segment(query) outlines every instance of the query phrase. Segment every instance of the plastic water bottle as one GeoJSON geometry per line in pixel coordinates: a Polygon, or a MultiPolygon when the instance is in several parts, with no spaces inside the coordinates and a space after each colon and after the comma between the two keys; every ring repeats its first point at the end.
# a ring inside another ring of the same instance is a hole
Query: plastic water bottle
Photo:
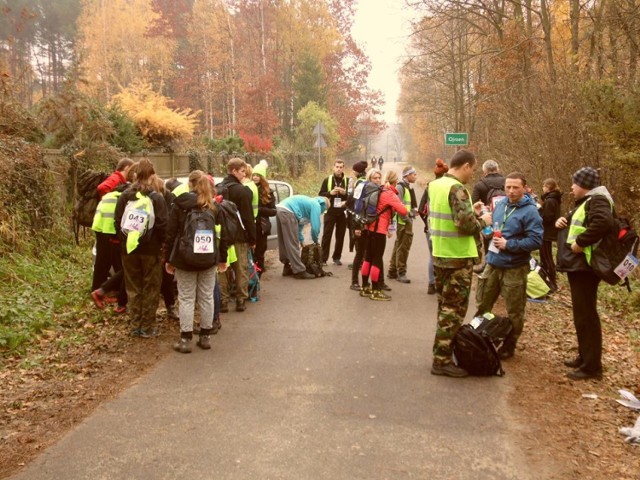
{"type": "Polygon", "coordinates": [[[494,238],[502,238],[502,233],[500,229],[499,222],[495,222],[494,224],[493,231],[494,238]]]}
{"type": "MultiPolygon", "coordinates": [[[[482,229],[482,234],[487,237],[490,237],[493,232],[493,229],[491,225],[487,225],[482,229]]],[[[484,206],[481,209],[481,215],[485,215],[485,214],[489,213],[489,211],[488,207],[484,206]]]]}

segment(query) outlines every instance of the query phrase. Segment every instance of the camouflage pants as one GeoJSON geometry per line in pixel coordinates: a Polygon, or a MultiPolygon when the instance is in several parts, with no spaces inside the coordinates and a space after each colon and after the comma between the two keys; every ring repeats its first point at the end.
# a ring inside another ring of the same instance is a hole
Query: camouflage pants
{"type": "Polygon", "coordinates": [[[389,266],[389,272],[393,277],[396,274],[401,275],[405,275],[407,271],[407,262],[413,238],[413,223],[410,221],[403,225],[397,224],[397,236],[395,241],[392,255],[389,266]]]}
{"type": "Polygon", "coordinates": [[[122,255],[122,261],[128,302],[127,307],[131,324],[135,328],[147,330],[152,329],[156,322],[156,312],[158,307],[162,277],[162,264],[159,257],[155,255],[134,254],[122,255]]]}
{"type": "Polygon", "coordinates": [[[514,346],[523,330],[526,299],[527,276],[530,270],[529,262],[519,267],[507,269],[499,268],[487,265],[479,278],[476,294],[477,315],[481,315],[492,310],[495,303],[501,294],[504,299],[508,316],[511,321],[513,329],[510,336],[514,346]]]}
{"type": "Polygon", "coordinates": [[[452,352],[451,343],[458,329],[463,323],[467,312],[473,273],[473,262],[469,261],[467,266],[460,268],[446,268],[434,266],[436,281],[436,289],[438,304],[438,311],[437,326],[433,348],[433,364],[444,365],[451,362],[452,352]]]}

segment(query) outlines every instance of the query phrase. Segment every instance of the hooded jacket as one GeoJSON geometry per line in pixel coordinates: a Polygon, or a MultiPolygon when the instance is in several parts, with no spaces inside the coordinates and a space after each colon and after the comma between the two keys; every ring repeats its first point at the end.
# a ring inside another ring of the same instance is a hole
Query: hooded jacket
{"type": "Polygon", "coordinates": [[[487,263],[497,268],[515,268],[528,263],[531,257],[530,253],[542,247],[543,230],[542,221],[534,201],[531,197],[526,195],[515,204],[509,203],[507,199],[500,200],[496,205],[492,217],[494,224],[498,223],[503,237],[507,240],[506,249],[496,253],[489,251],[487,255],[487,263]]]}
{"type": "Polygon", "coordinates": [[[557,238],[557,229],[555,225],[556,220],[561,216],[561,209],[562,193],[558,189],[544,193],[541,198],[542,202],[542,206],[540,213],[543,223],[544,232],[543,241],[555,241],[557,238]]]}
{"type": "Polygon", "coordinates": [[[278,206],[286,209],[292,212],[298,221],[299,227],[298,235],[300,242],[304,242],[303,228],[306,223],[310,223],[312,240],[314,243],[318,243],[321,226],[321,216],[327,209],[326,203],[324,197],[310,197],[303,195],[294,195],[283,200],[278,206]]]}
{"type": "MultiPolygon", "coordinates": [[[[583,203],[587,202],[585,206],[585,231],[576,237],[576,243],[582,248],[593,245],[600,241],[610,229],[614,228],[613,199],[605,186],[598,186],[576,202],[574,209],[567,216],[567,224],[571,224],[572,217],[576,211],[583,203]]],[[[569,226],[561,231],[558,236],[557,269],[564,272],[583,271],[592,270],[586,260],[584,253],[573,253],[566,242],[569,226]]]]}
{"type": "MultiPolygon", "coordinates": [[[[142,236],[138,245],[130,254],[151,255],[159,255],[165,239],[167,224],[167,207],[163,196],[155,191],[143,192],[151,199],[154,211],[155,221],[153,228],[146,234],[142,236]]],[[[126,249],[127,237],[123,233],[121,229],[121,223],[125,208],[128,202],[136,199],[136,195],[140,188],[139,184],[134,184],[123,192],[118,199],[115,212],[115,225],[116,233],[121,241],[123,254],[127,254],[126,249]]]]}
{"type": "Polygon", "coordinates": [[[255,245],[256,241],[256,229],[255,218],[253,212],[253,193],[251,189],[239,182],[235,176],[228,174],[221,183],[225,185],[228,190],[228,200],[236,204],[245,229],[245,241],[250,245],[255,245]]]}
{"type": "MultiPolygon", "coordinates": [[[[192,192],[187,192],[175,198],[173,206],[170,211],[167,229],[167,234],[164,249],[168,258],[169,263],[181,270],[192,271],[197,270],[185,263],[177,247],[180,236],[184,230],[184,223],[188,212],[193,209],[198,207],[196,194],[192,192]]],[[[226,263],[227,259],[227,251],[228,247],[226,239],[225,232],[221,230],[221,236],[217,248],[217,263],[226,263]]],[[[218,211],[215,212],[216,224],[221,225],[218,211]]]]}

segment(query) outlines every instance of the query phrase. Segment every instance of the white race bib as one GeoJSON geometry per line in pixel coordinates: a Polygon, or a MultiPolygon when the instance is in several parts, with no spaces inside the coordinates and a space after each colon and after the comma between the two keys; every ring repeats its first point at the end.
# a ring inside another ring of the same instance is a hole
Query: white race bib
{"type": "Polygon", "coordinates": [[[619,276],[621,280],[624,280],[629,274],[631,272],[638,266],[639,260],[633,255],[630,252],[621,263],[614,269],[614,273],[619,276]]]}
{"type": "Polygon", "coordinates": [[[494,244],[491,240],[489,246],[488,251],[492,252],[499,255],[500,251],[494,244]]]}
{"type": "Polygon", "coordinates": [[[130,210],[124,222],[123,229],[129,232],[135,231],[143,235],[148,221],[149,214],[143,210],[130,210]]]}
{"type": "Polygon", "coordinates": [[[195,234],[194,241],[194,253],[199,254],[214,253],[214,234],[212,230],[197,230],[195,234]]]}
{"type": "Polygon", "coordinates": [[[343,203],[341,199],[339,198],[334,198],[334,205],[332,205],[336,208],[341,208],[343,203]]]}

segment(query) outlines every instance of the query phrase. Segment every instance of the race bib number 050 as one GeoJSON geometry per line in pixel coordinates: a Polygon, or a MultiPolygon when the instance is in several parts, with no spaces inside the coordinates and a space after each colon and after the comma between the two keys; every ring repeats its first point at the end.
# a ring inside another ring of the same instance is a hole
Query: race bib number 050
{"type": "Polygon", "coordinates": [[[214,253],[214,234],[212,230],[197,230],[195,234],[194,243],[194,253],[199,254],[214,253]]]}

